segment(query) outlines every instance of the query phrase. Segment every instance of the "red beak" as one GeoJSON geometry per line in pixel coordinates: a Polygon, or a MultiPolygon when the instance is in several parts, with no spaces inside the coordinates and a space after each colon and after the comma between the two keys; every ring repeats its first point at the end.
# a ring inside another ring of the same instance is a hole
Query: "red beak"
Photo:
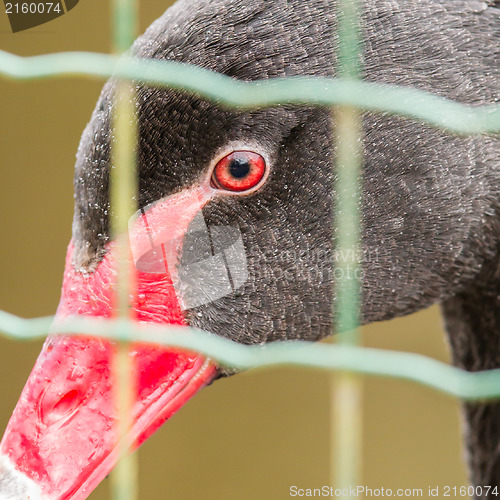
{"type": "MultiPolygon", "coordinates": [[[[0,446],[0,498],[44,498],[55,500],[86,498],[113,467],[117,459],[117,412],[113,388],[116,384],[111,367],[116,344],[103,339],[71,336],[49,336],[24,389],[12,416],[0,446]]],[[[137,270],[137,292],[134,308],[138,322],[186,324],[182,310],[183,299],[175,282],[177,278],[177,267],[183,239],[195,217],[212,195],[210,187],[196,187],[163,200],[143,210],[131,224],[130,234],[132,251],[137,270]]],[[[152,345],[133,344],[130,350],[130,360],[136,385],[133,390],[132,426],[130,439],[137,447],[194,394],[216,376],[216,368],[214,363],[200,355],[152,345]]],[[[109,245],[106,255],[92,273],[84,274],[74,269],[72,263],[73,247],[70,243],[67,256],[61,299],[56,318],[65,318],[76,315],[112,317],[113,289],[116,279],[113,244],[109,245]]]]}

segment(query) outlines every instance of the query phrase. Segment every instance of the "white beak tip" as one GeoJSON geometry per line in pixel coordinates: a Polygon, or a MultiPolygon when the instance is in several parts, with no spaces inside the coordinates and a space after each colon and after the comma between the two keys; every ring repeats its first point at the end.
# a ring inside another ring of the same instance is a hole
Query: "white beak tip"
{"type": "Polygon", "coordinates": [[[44,499],[38,486],[29,478],[23,473],[16,470],[8,458],[0,455],[0,500],[44,500],[44,499]]]}

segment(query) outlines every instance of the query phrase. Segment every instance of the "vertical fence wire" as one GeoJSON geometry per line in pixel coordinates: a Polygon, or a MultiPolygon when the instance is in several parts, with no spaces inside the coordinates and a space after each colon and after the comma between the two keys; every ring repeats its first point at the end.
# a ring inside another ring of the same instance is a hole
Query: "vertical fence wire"
{"type": "MultiPolygon", "coordinates": [[[[336,258],[336,266],[334,272],[334,305],[335,329],[339,336],[338,343],[356,346],[359,342],[360,286],[360,257],[361,253],[360,234],[360,177],[362,150],[362,128],[360,114],[357,108],[349,106],[340,106],[332,111],[335,129],[336,161],[333,191],[333,235],[336,246],[334,254],[336,258]]],[[[331,474],[333,485],[344,492],[342,498],[350,498],[349,488],[357,486],[361,477],[362,461],[362,377],[351,372],[342,371],[331,377],[331,410],[332,420],[331,474]]],[[[339,0],[338,5],[338,23],[337,30],[339,42],[337,70],[338,77],[347,81],[354,81],[360,78],[359,14],[357,2],[353,0],[339,0]]]]}
{"type": "MultiPolygon", "coordinates": [[[[134,500],[138,498],[138,455],[131,452],[130,431],[132,423],[132,406],[135,382],[129,357],[129,343],[130,337],[127,332],[127,322],[134,319],[131,305],[134,296],[135,280],[131,265],[128,231],[128,222],[136,210],[138,186],[136,162],[137,138],[138,138],[135,89],[131,82],[120,79],[116,85],[116,89],[112,120],[112,135],[110,185],[111,228],[113,239],[116,243],[117,265],[117,282],[115,298],[115,315],[124,322],[120,340],[113,361],[113,373],[115,384],[115,401],[118,417],[117,425],[118,451],[119,460],[111,476],[111,495],[114,500],[134,500]]],[[[112,0],[113,22],[113,48],[115,53],[122,54],[129,49],[136,35],[137,0],[112,0]]]]}

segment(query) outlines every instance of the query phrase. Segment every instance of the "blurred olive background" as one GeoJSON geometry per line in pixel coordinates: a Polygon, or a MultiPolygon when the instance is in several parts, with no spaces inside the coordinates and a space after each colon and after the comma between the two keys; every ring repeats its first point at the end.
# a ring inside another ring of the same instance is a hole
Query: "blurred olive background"
{"type": "MultiPolygon", "coordinates": [[[[217,382],[197,396],[140,449],[140,498],[151,500],[176,499],[287,499],[291,485],[311,488],[329,484],[329,389],[327,373],[289,368],[250,372],[217,382]]],[[[26,317],[54,314],[58,302],[66,247],[70,237],[73,199],[72,190],[73,167],[79,138],[97,99],[102,82],[78,77],[34,82],[0,81],[0,157],[2,173],[0,185],[1,222],[0,269],[0,309],[26,317]]],[[[458,403],[450,398],[411,383],[382,379],[366,378],[364,404],[364,475],[362,483],[374,488],[423,488],[426,499],[428,485],[467,485],[462,458],[458,403]]],[[[108,52],[110,48],[110,10],[107,2],[100,0],[81,0],[77,7],[59,19],[25,32],[12,34],[2,5],[0,15],[0,48],[24,56],[60,51],[91,51],[108,52]]],[[[434,308],[406,318],[370,326],[364,330],[365,344],[382,348],[417,352],[448,361],[448,355],[438,308],[434,308]]],[[[4,428],[41,346],[41,342],[17,342],[1,339],[0,344],[0,381],[1,386],[0,427],[4,428]]],[[[142,0],[140,7],[140,33],[173,2],[162,0],[142,0]]],[[[96,500],[110,498],[107,479],[90,498],[96,500]]]]}

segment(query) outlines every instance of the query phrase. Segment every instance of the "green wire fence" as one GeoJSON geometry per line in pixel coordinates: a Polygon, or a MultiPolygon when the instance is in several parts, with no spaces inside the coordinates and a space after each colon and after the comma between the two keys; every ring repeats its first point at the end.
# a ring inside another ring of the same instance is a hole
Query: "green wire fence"
{"type": "Polygon", "coordinates": [[[28,57],[21,57],[0,50],[0,75],[19,80],[28,80],[70,76],[80,76],[104,79],[111,76],[186,91],[216,102],[220,105],[242,109],[256,108],[284,104],[338,105],[353,106],[367,111],[384,112],[414,118],[455,133],[463,134],[500,133],[500,104],[477,106],[467,106],[421,90],[387,84],[318,77],[300,77],[275,78],[263,81],[238,81],[226,76],[198,67],[172,61],[136,59],[130,57],[94,53],[72,52],[59,53],[28,57]]]}
{"type": "Polygon", "coordinates": [[[419,354],[345,345],[320,344],[303,341],[289,341],[260,346],[243,345],[204,331],[173,325],[140,325],[117,319],[79,318],[52,323],[53,317],[25,319],[0,311],[0,329],[3,336],[18,340],[29,340],[46,337],[48,331],[54,334],[88,334],[92,332],[103,338],[120,340],[131,339],[140,342],[185,348],[191,351],[196,351],[216,360],[225,366],[244,370],[252,368],[292,365],[315,369],[345,371],[367,375],[393,378],[411,381],[463,400],[475,401],[500,398],[500,369],[471,373],[419,354]]]}
{"type": "MultiPolygon", "coordinates": [[[[336,282],[338,302],[335,312],[336,328],[341,332],[336,345],[291,341],[262,346],[245,346],[194,328],[137,324],[130,320],[129,296],[134,293],[129,274],[127,224],[136,209],[133,202],[137,189],[135,150],[137,138],[133,87],[131,81],[183,90],[231,108],[248,109],[283,104],[302,104],[332,106],[337,146],[337,192],[341,194],[333,211],[340,216],[334,221],[340,255],[354,256],[359,245],[359,226],[361,151],[361,111],[385,112],[422,120],[433,126],[461,134],[500,133],[500,104],[471,107],[415,89],[360,81],[358,18],[357,3],[352,0],[339,0],[339,63],[336,78],[292,77],[250,82],[239,81],[201,68],[175,62],[135,59],[125,54],[135,37],[137,0],[113,0],[114,55],[86,53],[62,53],[23,58],[0,50],[0,75],[18,80],[52,78],[70,75],[103,78],[114,77],[119,80],[113,123],[115,139],[112,152],[113,164],[110,195],[113,214],[112,234],[119,247],[119,279],[115,319],[76,318],[53,324],[53,317],[26,320],[0,311],[0,334],[19,340],[34,339],[52,333],[92,334],[120,342],[114,370],[120,375],[116,395],[120,410],[119,431],[122,458],[113,475],[113,498],[131,500],[137,496],[137,468],[127,440],[130,401],[129,386],[128,344],[131,340],[180,347],[199,352],[227,366],[242,369],[290,364],[339,372],[334,380],[332,401],[334,442],[332,458],[336,488],[344,488],[358,483],[361,451],[361,375],[373,375],[410,380],[464,400],[483,400],[500,397],[500,370],[470,373],[417,354],[371,349],[358,346],[359,284],[355,278],[344,278],[336,282]]],[[[338,263],[339,267],[357,268],[359,262],[345,260],[338,263]]],[[[343,272],[339,276],[353,276],[357,274],[343,272]]]]}

